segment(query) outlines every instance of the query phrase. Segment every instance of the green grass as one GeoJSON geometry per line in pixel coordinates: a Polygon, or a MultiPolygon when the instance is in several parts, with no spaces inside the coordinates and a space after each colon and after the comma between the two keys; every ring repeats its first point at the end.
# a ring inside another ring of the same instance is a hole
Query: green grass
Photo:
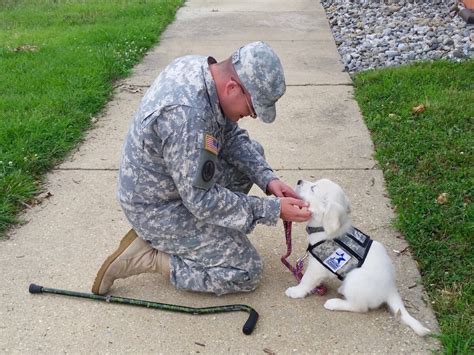
{"type": "Polygon", "coordinates": [[[355,76],[356,96],[376,148],[376,158],[383,169],[389,194],[397,214],[396,227],[404,234],[419,265],[423,280],[441,327],[440,339],[446,354],[465,354],[474,352],[474,322],[473,299],[474,291],[473,212],[473,157],[474,137],[473,133],[474,113],[474,60],[461,63],[435,62],[367,72],[355,76]],[[413,113],[412,108],[424,104],[425,112],[413,113]]]}
{"type": "Polygon", "coordinates": [[[39,189],[44,173],[58,163],[83,136],[84,130],[90,126],[90,119],[102,109],[111,96],[114,81],[128,75],[131,69],[158,40],[160,34],[173,19],[176,11],[185,0],[146,0],[138,1],[110,0],[104,1],[82,0],[2,0],[0,7],[0,237],[16,220],[17,213],[39,189]]]}

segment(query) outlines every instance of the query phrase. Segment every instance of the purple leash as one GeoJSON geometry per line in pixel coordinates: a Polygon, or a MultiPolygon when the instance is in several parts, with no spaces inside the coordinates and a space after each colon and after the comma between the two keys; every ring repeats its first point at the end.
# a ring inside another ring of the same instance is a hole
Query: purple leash
{"type": "MultiPolygon", "coordinates": [[[[294,267],[286,259],[291,255],[292,249],[291,233],[292,221],[283,221],[285,232],[285,236],[287,247],[287,251],[285,255],[280,258],[282,262],[294,275],[298,282],[300,282],[303,276],[303,272],[302,272],[304,265],[304,261],[307,256],[307,252],[303,257],[298,259],[294,267]]],[[[327,288],[322,284],[315,287],[310,293],[315,293],[321,296],[327,293],[327,288]]]]}

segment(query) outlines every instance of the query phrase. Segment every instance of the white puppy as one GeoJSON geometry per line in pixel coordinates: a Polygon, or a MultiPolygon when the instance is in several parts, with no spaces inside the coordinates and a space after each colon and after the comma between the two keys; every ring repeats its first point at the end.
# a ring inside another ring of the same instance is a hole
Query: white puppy
{"type": "Polygon", "coordinates": [[[306,271],[299,285],[286,289],[286,295],[292,298],[303,298],[325,279],[331,277],[337,277],[344,280],[338,291],[346,299],[336,298],[330,299],[325,302],[324,307],[329,310],[335,310],[357,312],[366,312],[370,309],[374,309],[386,303],[394,314],[400,316],[401,321],[413,329],[418,335],[423,336],[431,332],[408,313],[396,288],[394,267],[383,245],[367,236],[351,226],[351,222],[348,215],[350,211],[348,199],[339,185],[327,179],[321,179],[314,183],[299,180],[296,189],[297,194],[309,204],[309,208],[313,215],[307,226],[307,231],[309,235],[309,250],[311,254],[306,271]]]}

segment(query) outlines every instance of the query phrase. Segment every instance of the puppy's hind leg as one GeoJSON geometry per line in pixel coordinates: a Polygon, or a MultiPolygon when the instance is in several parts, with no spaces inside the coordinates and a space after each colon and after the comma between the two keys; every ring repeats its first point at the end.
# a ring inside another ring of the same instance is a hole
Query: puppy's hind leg
{"type": "MultiPolygon", "coordinates": [[[[360,294],[354,294],[354,290],[350,287],[354,283],[348,283],[354,276],[354,274],[350,274],[338,289],[338,292],[343,295],[346,299],[336,298],[330,299],[325,302],[324,307],[329,310],[340,311],[359,312],[365,312],[369,309],[367,303],[362,301],[360,294]]],[[[357,270],[352,271],[356,272],[357,270]]]]}
{"type": "Polygon", "coordinates": [[[360,305],[358,305],[347,300],[337,298],[333,298],[326,301],[323,307],[329,310],[340,311],[358,312],[359,313],[368,311],[368,308],[360,305]]]}

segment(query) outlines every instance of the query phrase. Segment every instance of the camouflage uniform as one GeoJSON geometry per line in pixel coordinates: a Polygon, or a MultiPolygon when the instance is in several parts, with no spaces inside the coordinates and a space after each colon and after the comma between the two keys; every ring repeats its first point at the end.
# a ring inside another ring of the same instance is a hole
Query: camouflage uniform
{"type": "Polygon", "coordinates": [[[186,56],[174,60],[159,76],[145,95],[135,116],[124,145],[118,185],[118,198],[127,218],[140,237],[150,242],[153,247],[170,254],[171,281],[177,288],[215,293],[219,295],[230,292],[250,291],[256,288],[262,274],[262,261],[247,237],[257,223],[275,225],[279,217],[280,206],[278,198],[249,196],[247,192],[254,182],[265,192],[268,183],[277,177],[265,160],[261,146],[250,139],[246,131],[240,128],[225,117],[220,109],[216,88],[208,65],[216,62],[212,57],[186,56]]]}

